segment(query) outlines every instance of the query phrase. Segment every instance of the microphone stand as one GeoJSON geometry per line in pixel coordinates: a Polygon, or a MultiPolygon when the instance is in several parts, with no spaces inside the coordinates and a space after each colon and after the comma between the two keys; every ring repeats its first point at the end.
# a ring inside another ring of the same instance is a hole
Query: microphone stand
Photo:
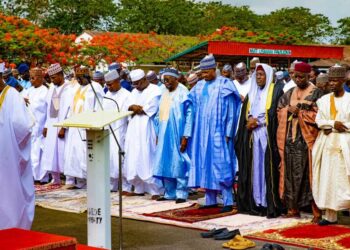
{"type": "MultiPolygon", "coordinates": [[[[111,125],[110,123],[109,125],[109,129],[118,147],[118,152],[119,160],[118,158],[119,164],[119,175],[118,182],[119,202],[119,249],[122,250],[123,248],[123,236],[122,215],[122,157],[125,153],[122,149],[120,144],[117,138],[111,125]]],[[[87,79],[94,93],[96,99],[97,99],[99,106],[102,110],[104,110],[101,102],[98,97],[97,93],[90,79],[88,77],[87,79]]],[[[116,103],[118,111],[119,112],[120,112],[118,103],[113,99],[106,97],[103,98],[107,99],[112,100],[116,103]]]]}

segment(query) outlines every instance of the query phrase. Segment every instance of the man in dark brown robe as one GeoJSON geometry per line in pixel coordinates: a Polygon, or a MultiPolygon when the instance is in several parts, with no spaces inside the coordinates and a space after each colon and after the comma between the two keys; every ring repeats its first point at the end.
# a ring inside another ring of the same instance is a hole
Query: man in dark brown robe
{"type": "Polygon", "coordinates": [[[297,86],[289,90],[280,98],[277,110],[279,123],[277,133],[277,142],[281,158],[280,169],[280,176],[279,193],[288,210],[286,217],[300,217],[300,209],[311,205],[314,217],[312,221],[316,224],[321,218],[321,213],[313,200],[311,188],[312,173],[311,154],[312,147],[318,135],[318,129],[315,120],[317,112],[316,100],[321,97],[323,93],[309,81],[309,74],[311,70],[311,66],[303,62],[295,64],[295,82],[297,86]]]}

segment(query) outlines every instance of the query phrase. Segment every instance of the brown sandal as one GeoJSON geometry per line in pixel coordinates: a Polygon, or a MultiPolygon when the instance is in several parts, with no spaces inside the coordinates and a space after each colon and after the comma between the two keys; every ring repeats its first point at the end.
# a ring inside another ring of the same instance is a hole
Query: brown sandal
{"type": "Polygon", "coordinates": [[[289,212],[285,215],[281,217],[286,218],[300,218],[300,212],[296,211],[297,212],[291,211],[287,211],[289,212]]]}
{"type": "Polygon", "coordinates": [[[316,224],[317,224],[322,220],[322,216],[314,216],[312,220],[311,219],[311,223],[316,224]]]}

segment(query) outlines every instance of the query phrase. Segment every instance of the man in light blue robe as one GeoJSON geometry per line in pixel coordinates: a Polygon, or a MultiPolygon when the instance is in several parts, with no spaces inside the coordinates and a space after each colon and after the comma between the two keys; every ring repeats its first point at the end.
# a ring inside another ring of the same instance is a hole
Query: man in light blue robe
{"type": "Polygon", "coordinates": [[[194,125],[191,143],[190,153],[192,164],[189,175],[189,187],[200,187],[206,189],[206,204],[203,208],[217,207],[217,194],[221,192],[223,197],[224,206],[221,212],[227,212],[232,210],[233,206],[233,200],[232,189],[236,168],[236,157],[233,148],[233,139],[236,129],[239,117],[241,102],[240,97],[232,81],[227,78],[216,75],[215,71],[216,65],[214,57],[210,54],[201,60],[200,67],[202,72],[203,80],[199,81],[191,90],[189,97],[193,104],[194,116],[194,125]]]}
{"type": "Polygon", "coordinates": [[[192,133],[193,116],[192,113],[192,104],[187,97],[189,92],[185,86],[178,82],[179,72],[175,69],[166,69],[163,74],[164,78],[164,86],[161,87],[162,93],[159,110],[155,118],[155,122],[158,132],[158,141],[155,159],[155,163],[154,176],[162,181],[165,191],[164,196],[159,198],[158,201],[172,200],[176,200],[176,203],[180,203],[185,202],[188,196],[188,173],[190,166],[190,160],[187,154],[187,142],[192,133]]]}

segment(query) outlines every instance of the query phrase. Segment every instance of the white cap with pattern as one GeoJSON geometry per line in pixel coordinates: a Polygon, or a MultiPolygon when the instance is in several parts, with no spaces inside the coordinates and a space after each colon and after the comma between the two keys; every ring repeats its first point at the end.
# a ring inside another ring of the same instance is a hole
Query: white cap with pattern
{"type": "Polygon", "coordinates": [[[51,76],[63,71],[63,70],[60,64],[58,63],[54,63],[56,64],[52,64],[48,67],[47,72],[49,75],[50,76],[51,76]]]}

